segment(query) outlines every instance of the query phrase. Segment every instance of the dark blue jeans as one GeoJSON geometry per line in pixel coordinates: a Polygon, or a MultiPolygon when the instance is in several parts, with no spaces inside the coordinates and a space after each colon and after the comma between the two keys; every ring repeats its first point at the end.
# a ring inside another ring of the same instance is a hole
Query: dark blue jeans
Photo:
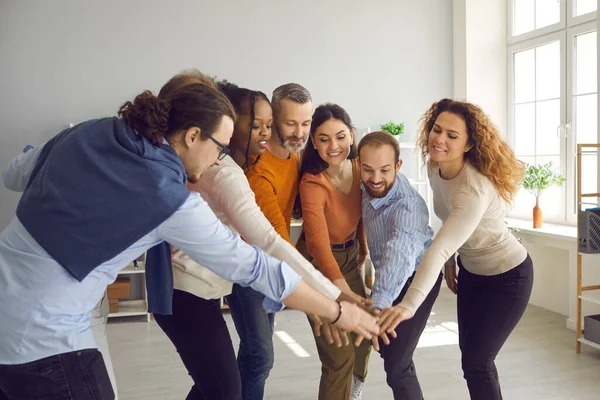
{"type": "MultiPolygon", "coordinates": [[[[395,328],[397,339],[390,338],[390,344],[386,345],[379,338],[380,353],[384,361],[384,367],[387,377],[387,382],[393,392],[394,400],[422,400],[423,396],[413,360],[413,355],[421,335],[425,328],[435,302],[439,294],[442,278],[441,273],[435,284],[422,304],[411,319],[402,322],[395,328]]],[[[414,274],[407,282],[400,294],[393,304],[397,305],[402,301],[413,280],[414,274]]]]}
{"type": "Polygon", "coordinates": [[[0,399],[37,400],[41,399],[64,400],[113,400],[115,397],[109,377],[101,353],[95,348],[56,355],[25,364],[13,365],[0,365],[0,399]]]}
{"type": "Polygon", "coordinates": [[[240,345],[237,358],[242,384],[242,399],[247,400],[263,400],[265,384],[274,363],[273,335],[274,325],[274,314],[266,312],[263,307],[264,295],[248,287],[244,287],[234,284],[232,294],[227,297],[227,302],[230,308],[233,320],[240,339],[240,345]]]}

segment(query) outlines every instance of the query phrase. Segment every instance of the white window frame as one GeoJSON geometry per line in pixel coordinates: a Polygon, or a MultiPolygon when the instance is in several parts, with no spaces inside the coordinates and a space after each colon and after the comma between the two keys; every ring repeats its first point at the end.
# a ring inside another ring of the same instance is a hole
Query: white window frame
{"type": "MultiPolygon", "coordinates": [[[[513,35],[514,7],[514,0],[507,0],[508,11],[507,26],[507,41],[508,45],[542,36],[557,31],[563,30],[566,28],[567,14],[566,0],[560,0],[560,18],[558,23],[517,35],[513,35]]],[[[571,6],[571,17],[573,13],[571,6]]],[[[535,9],[535,0],[534,1],[534,11],[535,9]]],[[[535,17],[535,11],[534,13],[534,19],[535,17]]]]}
{"type": "MultiPolygon", "coordinates": [[[[597,19],[581,23],[566,30],[567,43],[567,65],[571,72],[566,74],[572,79],[567,79],[566,104],[567,102],[566,113],[565,139],[567,162],[567,170],[563,173],[566,178],[565,184],[567,191],[567,200],[566,219],[569,224],[577,224],[576,215],[577,206],[576,181],[577,177],[576,164],[576,151],[577,151],[575,135],[570,133],[577,131],[576,122],[576,117],[574,107],[574,97],[576,74],[576,60],[574,50],[576,37],[580,35],[594,31],[597,31],[597,19]]],[[[589,13],[580,17],[585,17],[595,13],[589,13]]],[[[600,143],[600,132],[596,138],[600,143]]],[[[584,19],[575,19],[575,21],[587,21],[584,19]]],[[[600,106],[600,99],[597,98],[598,103],[600,106]]]]}
{"type": "MultiPolygon", "coordinates": [[[[575,16],[574,14],[576,2],[575,0],[569,0],[566,8],[567,16],[566,23],[568,27],[573,27],[573,26],[596,20],[597,16],[597,11],[590,12],[579,16],[575,16]]],[[[511,2],[513,0],[508,0],[511,2]]]]}
{"type": "MultiPolygon", "coordinates": [[[[576,169],[575,155],[576,151],[575,136],[571,135],[572,121],[576,121],[573,98],[575,78],[575,59],[574,49],[576,36],[592,31],[597,30],[597,11],[574,17],[575,0],[560,0],[560,9],[561,15],[560,22],[555,24],[519,35],[513,36],[513,0],[508,0],[507,36],[508,106],[508,128],[507,139],[512,148],[515,149],[514,80],[515,76],[514,54],[555,41],[560,41],[560,68],[561,72],[560,83],[560,125],[556,131],[560,138],[560,173],[567,178],[564,187],[564,195],[561,201],[561,207],[564,211],[561,220],[547,220],[551,222],[572,225],[576,224],[576,169]]],[[[600,95],[597,102],[600,106],[600,95]]],[[[600,130],[598,136],[600,142],[600,130]]]]}

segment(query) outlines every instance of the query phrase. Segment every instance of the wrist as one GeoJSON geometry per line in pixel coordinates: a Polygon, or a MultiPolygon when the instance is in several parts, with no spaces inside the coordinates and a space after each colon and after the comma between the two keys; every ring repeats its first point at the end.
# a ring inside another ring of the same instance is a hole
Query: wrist
{"type": "Polygon", "coordinates": [[[336,317],[332,320],[331,324],[333,325],[337,323],[340,319],[342,315],[343,311],[343,307],[341,302],[338,302],[338,313],[336,317]]]}
{"type": "Polygon", "coordinates": [[[341,304],[340,301],[331,301],[328,307],[327,314],[326,316],[325,316],[328,321],[333,321],[337,319],[340,313],[340,308],[341,304]]]}

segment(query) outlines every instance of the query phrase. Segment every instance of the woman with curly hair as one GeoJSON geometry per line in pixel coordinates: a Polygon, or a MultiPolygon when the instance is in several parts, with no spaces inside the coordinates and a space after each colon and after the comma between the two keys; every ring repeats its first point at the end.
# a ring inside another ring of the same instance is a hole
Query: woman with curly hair
{"type": "Polygon", "coordinates": [[[511,149],[502,139],[488,116],[478,107],[469,103],[445,99],[433,104],[423,116],[418,145],[427,164],[433,194],[435,214],[444,222],[430,247],[423,257],[412,284],[402,302],[396,306],[383,311],[380,316],[381,332],[394,335],[394,328],[402,321],[411,318],[435,283],[441,267],[445,264],[445,279],[450,290],[457,295],[457,307],[459,331],[459,344],[462,354],[462,368],[472,399],[498,400],[502,398],[499,380],[494,361],[498,353],[523,314],[529,301],[533,283],[533,264],[526,250],[509,231],[504,222],[505,212],[519,189],[524,173],[524,164],[516,159],[511,149]],[[461,272],[457,274],[456,261],[461,272]]]}

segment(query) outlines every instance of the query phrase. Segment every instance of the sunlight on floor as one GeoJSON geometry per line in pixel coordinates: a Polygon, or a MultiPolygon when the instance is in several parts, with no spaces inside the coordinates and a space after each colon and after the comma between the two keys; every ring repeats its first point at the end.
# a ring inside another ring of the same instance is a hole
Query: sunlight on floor
{"type": "MultiPolygon", "coordinates": [[[[451,345],[458,345],[458,327],[457,323],[451,321],[437,322],[434,320],[429,320],[426,327],[420,338],[417,348],[432,347],[451,345]]],[[[431,313],[432,316],[436,314],[431,313]]]]}
{"type": "Polygon", "coordinates": [[[305,358],[310,357],[310,354],[299,344],[285,331],[275,331],[275,335],[299,358],[305,358]]]}

